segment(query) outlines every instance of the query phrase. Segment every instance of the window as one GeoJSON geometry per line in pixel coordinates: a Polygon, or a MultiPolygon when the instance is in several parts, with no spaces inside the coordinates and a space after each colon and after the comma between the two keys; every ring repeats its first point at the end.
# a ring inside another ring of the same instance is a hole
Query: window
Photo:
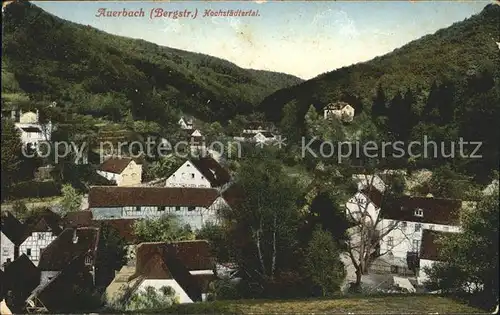
{"type": "Polygon", "coordinates": [[[91,265],[92,263],[92,257],[89,255],[88,254],[85,258],[85,265],[91,265]]]}
{"type": "Polygon", "coordinates": [[[387,241],[387,245],[392,247],[393,245],[393,237],[388,237],[387,241]]]}
{"type": "Polygon", "coordinates": [[[412,243],[413,252],[417,252],[418,254],[420,247],[420,240],[413,240],[412,243]]]}
{"type": "Polygon", "coordinates": [[[161,212],[165,211],[166,207],[164,206],[159,206],[158,209],[159,212],[161,212]]]}
{"type": "Polygon", "coordinates": [[[7,258],[6,263],[10,263],[12,261],[11,258],[7,258]]]}
{"type": "Polygon", "coordinates": [[[423,210],[421,209],[416,209],[414,213],[414,215],[419,217],[423,217],[423,210]]]}
{"type": "Polygon", "coordinates": [[[28,248],[26,251],[26,255],[29,256],[31,256],[31,248],[28,248]]]}
{"type": "Polygon", "coordinates": [[[180,211],[181,209],[181,207],[180,206],[176,206],[175,209],[176,211],[180,211]]]}
{"type": "Polygon", "coordinates": [[[141,207],[140,206],[136,206],[136,211],[139,212],[141,211],[141,207]]]}
{"type": "Polygon", "coordinates": [[[194,179],[195,178],[195,174],[193,173],[191,173],[191,178],[194,179]]]}
{"type": "Polygon", "coordinates": [[[421,229],[421,224],[417,223],[416,225],[415,223],[415,232],[419,232],[421,229]]]}
{"type": "Polygon", "coordinates": [[[46,236],[42,233],[38,233],[38,240],[44,240],[44,236],[46,236]]]}
{"type": "Polygon", "coordinates": [[[197,208],[194,206],[189,206],[188,209],[188,211],[193,211],[197,208]]]}

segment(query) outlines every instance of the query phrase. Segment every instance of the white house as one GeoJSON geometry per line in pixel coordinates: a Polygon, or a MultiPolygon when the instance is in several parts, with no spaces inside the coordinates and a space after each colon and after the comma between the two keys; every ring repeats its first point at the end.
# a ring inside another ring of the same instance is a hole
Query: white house
{"type": "Polygon", "coordinates": [[[181,187],[204,188],[212,188],[221,187],[230,182],[230,173],[225,169],[216,161],[210,157],[203,157],[198,159],[192,159],[185,162],[172,174],[166,179],[165,187],[181,187]]]}
{"type": "Polygon", "coordinates": [[[193,129],[193,120],[188,118],[182,117],[181,117],[178,122],[178,126],[179,125],[181,129],[185,130],[189,130],[193,129]]]}
{"type": "Polygon", "coordinates": [[[98,174],[109,180],[115,182],[119,186],[133,186],[141,184],[142,180],[142,165],[138,164],[131,158],[111,157],[100,165],[97,171],[98,174]]]}
{"type": "Polygon", "coordinates": [[[50,121],[46,124],[41,124],[39,121],[39,112],[37,109],[36,112],[29,112],[21,113],[19,117],[19,122],[16,122],[15,125],[16,129],[20,132],[21,141],[24,145],[28,145],[32,147],[32,148],[36,148],[41,141],[50,141],[53,129],[52,123],[50,121]]]}
{"type": "Polygon", "coordinates": [[[199,229],[208,222],[218,223],[217,211],[228,206],[217,190],[210,188],[132,187],[99,186],[95,186],[90,188],[89,197],[89,208],[95,220],[119,219],[120,218],[129,219],[158,218],[165,214],[173,214],[177,216],[182,224],[189,224],[193,230],[199,229]]]}
{"type": "Polygon", "coordinates": [[[180,303],[191,303],[205,300],[209,283],[215,279],[214,271],[215,265],[211,256],[208,241],[186,241],[171,243],[142,243],[137,246],[136,253],[136,272],[129,280],[138,279],[135,291],[145,291],[149,286],[159,291],[163,287],[168,287],[172,288],[176,297],[180,303]]]}
{"type": "Polygon", "coordinates": [[[349,220],[351,220],[354,222],[361,223],[360,220],[365,219],[368,225],[371,221],[373,225],[377,221],[380,210],[381,193],[374,189],[371,191],[362,191],[358,192],[351,198],[347,201],[346,206],[346,214],[349,220]]]}
{"type": "Polygon", "coordinates": [[[25,254],[28,256],[35,266],[38,266],[39,261],[42,253],[47,246],[55,240],[62,231],[61,227],[58,224],[54,219],[48,216],[43,216],[35,225],[28,224],[26,229],[26,239],[21,243],[19,251],[20,251],[20,255],[25,254]]]}
{"type": "Polygon", "coordinates": [[[22,223],[15,218],[10,212],[2,213],[0,235],[0,270],[4,270],[4,265],[14,261],[18,256],[19,246],[22,242],[23,234],[23,227],[22,223]]]}
{"type": "Polygon", "coordinates": [[[343,102],[339,102],[335,103],[331,103],[327,105],[324,109],[324,119],[329,119],[333,118],[344,121],[345,122],[350,122],[352,121],[354,117],[355,111],[353,107],[347,103],[343,102]]]}
{"type": "Polygon", "coordinates": [[[405,259],[410,255],[415,254],[418,256],[422,243],[422,234],[424,230],[428,230],[442,232],[451,232],[456,233],[461,232],[459,221],[459,212],[463,203],[459,200],[418,197],[410,197],[404,196],[398,202],[390,207],[382,207],[381,215],[383,219],[380,224],[380,230],[386,230],[390,227],[396,227],[384,236],[380,243],[380,253],[387,253],[391,256],[398,258],[405,259]]]}

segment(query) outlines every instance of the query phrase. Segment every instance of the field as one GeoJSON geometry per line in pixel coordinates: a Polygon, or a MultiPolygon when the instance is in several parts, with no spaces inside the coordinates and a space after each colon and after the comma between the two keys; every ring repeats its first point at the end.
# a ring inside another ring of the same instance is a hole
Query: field
{"type": "Polygon", "coordinates": [[[192,314],[201,314],[228,313],[239,314],[306,313],[352,313],[359,314],[363,313],[394,314],[421,314],[438,313],[469,314],[488,313],[483,310],[471,307],[448,298],[429,295],[416,295],[409,296],[356,297],[333,299],[289,300],[285,301],[261,300],[220,301],[203,303],[177,305],[167,309],[161,310],[161,313],[192,314]]]}

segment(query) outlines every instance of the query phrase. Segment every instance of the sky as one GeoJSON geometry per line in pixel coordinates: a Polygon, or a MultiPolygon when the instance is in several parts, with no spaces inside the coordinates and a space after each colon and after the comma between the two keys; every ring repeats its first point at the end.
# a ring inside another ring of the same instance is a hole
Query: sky
{"type": "Polygon", "coordinates": [[[282,72],[309,79],[328,71],[371,59],[389,52],[409,42],[465,19],[480,12],[490,1],[469,1],[323,1],[281,1],[273,2],[251,1],[227,2],[221,1],[207,2],[203,1],[137,2],[100,2],[82,1],[67,2],[33,1],[37,6],[63,19],[94,27],[112,34],[142,39],[164,46],[211,55],[231,61],[241,67],[282,72]],[[224,17],[203,17],[206,9],[218,10],[258,10],[258,16],[224,17]],[[186,18],[150,17],[151,10],[156,9],[167,11],[181,10],[198,11],[196,18],[186,18]],[[121,11],[144,10],[144,17],[97,17],[100,8],[110,11],[121,11]]]}

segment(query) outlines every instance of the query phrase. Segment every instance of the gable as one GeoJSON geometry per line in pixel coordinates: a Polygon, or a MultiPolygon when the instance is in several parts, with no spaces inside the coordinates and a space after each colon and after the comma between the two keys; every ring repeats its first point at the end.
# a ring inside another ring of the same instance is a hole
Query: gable
{"type": "Polygon", "coordinates": [[[117,174],[121,174],[133,160],[129,158],[123,158],[111,157],[105,161],[99,166],[98,170],[100,171],[112,173],[117,174]]]}

